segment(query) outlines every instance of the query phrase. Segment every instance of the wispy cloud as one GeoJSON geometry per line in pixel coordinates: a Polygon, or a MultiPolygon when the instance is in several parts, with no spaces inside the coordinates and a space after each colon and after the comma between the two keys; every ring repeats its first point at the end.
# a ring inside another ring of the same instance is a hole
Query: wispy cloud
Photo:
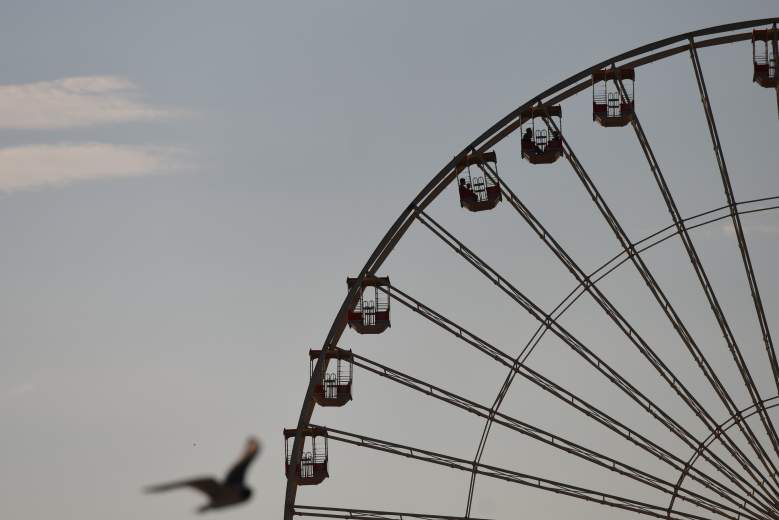
{"type": "Polygon", "coordinates": [[[184,114],[184,111],[151,106],[138,99],[138,88],[125,78],[113,76],[86,76],[82,77],[72,77],[49,81],[22,84],[0,85],[0,129],[58,129],[125,122],[162,119],[184,114]]]}
{"type": "MultiPolygon", "coordinates": [[[[742,227],[746,235],[757,234],[779,234],[779,224],[775,223],[756,223],[742,223],[742,227]]],[[[736,237],[736,233],[734,225],[730,222],[726,222],[721,227],[722,232],[726,236],[734,238],[736,237]]]]}
{"type": "Polygon", "coordinates": [[[101,143],[81,143],[77,144],[34,145],[0,148],[0,191],[13,191],[51,185],[59,185],[82,180],[137,176],[170,172],[182,167],[182,152],[178,149],[162,147],[125,146],[101,143]]]}
{"type": "Polygon", "coordinates": [[[6,394],[10,396],[17,396],[29,393],[35,391],[36,388],[35,385],[30,382],[26,383],[23,383],[11,388],[6,394]]]}
{"type": "Polygon", "coordinates": [[[7,405],[11,405],[19,401],[28,394],[36,392],[39,388],[31,381],[28,382],[20,383],[13,386],[0,389],[0,407],[3,407],[7,405]]]}

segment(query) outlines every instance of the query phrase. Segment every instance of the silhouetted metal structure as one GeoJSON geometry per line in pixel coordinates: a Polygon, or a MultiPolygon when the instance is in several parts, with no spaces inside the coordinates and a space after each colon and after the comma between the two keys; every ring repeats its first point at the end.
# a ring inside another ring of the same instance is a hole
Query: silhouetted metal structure
{"type": "Polygon", "coordinates": [[[326,407],[339,407],[344,405],[352,399],[352,387],[353,375],[352,352],[346,350],[326,348],[327,349],[309,351],[310,363],[310,376],[313,377],[316,363],[322,355],[334,366],[330,365],[330,371],[323,372],[317,381],[313,395],[318,405],[326,407]]]}
{"type": "Polygon", "coordinates": [[[753,81],[766,88],[777,88],[777,61],[779,54],[777,50],[777,41],[779,33],[775,25],[772,29],[754,29],[752,37],[753,63],[754,70],[753,81]]]}
{"type": "Polygon", "coordinates": [[[531,107],[520,112],[520,120],[528,121],[522,128],[521,152],[523,158],[534,164],[549,164],[554,162],[562,156],[562,134],[561,130],[562,118],[562,111],[560,105],[531,107]],[[543,123],[548,118],[557,119],[555,128],[551,128],[543,123]]]}
{"type": "Polygon", "coordinates": [[[483,211],[493,209],[502,198],[499,183],[496,153],[492,152],[476,152],[469,155],[458,165],[463,171],[458,177],[458,186],[460,205],[473,212],[483,211]],[[471,166],[479,170],[478,174],[471,174],[471,166]]]}
{"type": "Polygon", "coordinates": [[[288,479],[294,480],[297,485],[315,485],[320,483],[328,477],[328,434],[325,428],[313,425],[309,425],[299,431],[303,440],[304,448],[299,459],[294,460],[290,443],[295,440],[298,429],[284,429],[285,447],[285,473],[288,479]]]}
{"type": "Polygon", "coordinates": [[[349,289],[356,289],[354,304],[348,314],[348,326],[361,334],[378,334],[390,327],[390,295],[388,289],[390,283],[388,277],[365,276],[358,278],[347,278],[347,285],[349,289]]]}
{"type": "Polygon", "coordinates": [[[467,145],[427,184],[386,233],[357,277],[348,279],[348,291],[321,349],[310,351],[310,379],[296,430],[285,430],[287,483],[284,515],[375,520],[471,518],[477,476],[493,478],[647,516],[672,520],[776,520],[779,516],[779,437],[769,411],[779,405],[779,366],[751,252],[741,219],[743,214],[779,209],[779,194],[747,201],[736,199],[698,53],[700,49],[751,41],[755,83],[776,90],[777,18],[734,23],[680,34],[618,55],[591,66],[528,100],[467,145]],[[723,194],[723,206],[684,218],[639,118],[634,98],[635,69],[685,52],[689,56],[723,194]],[[538,323],[534,334],[515,356],[375,274],[413,223],[420,224],[538,323]],[[370,449],[470,473],[470,484],[463,517],[430,514],[297,505],[297,485],[320,483],[327,475],[327,439],[363,449],[370,449]],[[310,424],[315,406],[341,406],[350,399],[353,367],[483,419],[484,423],[475,456],[465,459],[436,451],[310,424]],[[394,299],[404,308],[509,371],[493,403],[484,405],[422,379],[337,346],[347,325],[358,333],[379,333],[389,326],[389,302],[394,299]],[[592,88],[592,119],[605,127],[631,127],[672,223],[638,240],[630,236],[562,131],[562,102],[592,88]],[[492,209],[503,200],[571,277],[576,287],[549,312],[428,213],[428,206],[453,182],[457,184],[461,207],[477,212],[492,209]],[[518,131],[521,135],[521,157],[533,164],[550,164],[563,157],[620,249],[595,270],[585,270],[517,193],[497,173],[495,146],[518,131]],[[771,385],[760,385],[746,359],[747,347],[738,342],[722,301],[728,296],[717,293],[689,231],[722,220],[732,226],[762,345],[759,352],[771,385]],[[482,458],[494,424],[619,476],[668,501],[658,503],[649,498],[634,498],[596,487],[604,481],[596,478],[582,486],[483,463],[482,458]],[[673,239],[679,240],[723,344],[738,372],[736,378],[726,379],[715,368],[668,291],[645,260],[647,250],[673,239]],[[571,412],[590,420],[669,472],[672,478],[621,459],[617,451],[587,447],[574,433],[567,437],[509,415],[500,407],[517,376],[571,412]],[[622,267],[631,267],[646,288],[658,312],[702,376],[700,380],[711,393],[703,400],[674,364],[667,364],[633,322],[601,289],[601,281],[622,267]],[[581,297],[587,297],[614,326],[629,347],[693,420],[682,422],[604,356],[573,333],[560,319],[581,297]],[[655,429],[643,431],[608,413],[604,408],[526,365],[529,356],[547,334],[582,360],[584,365],[654,424],[655,429]],[[656,430],[666,432],[678,445],[673,449],[653,439],[656,430]],[[314,457],[314,439],[325,442],[314,457]],[[742,385],[735,392],[725,381],[742,385]],[[348,377],[343,377],[343,364],[348,364],[348,377]],[[328,392],[327,381],[338,390],[328,392]],[[750,403],[739,404],[739,394],[750,403]]]}
{"type": "Polygon", "coordinates": [[[620,68],[612,67],[592,72],[593,120],[605,127],[622,127],[627,125],[631,122],[634,112],[634,91],[635,71],[631,68],[620,68]],[[620,84],[628,80],[628,88],[620,89],[620,84]]]}

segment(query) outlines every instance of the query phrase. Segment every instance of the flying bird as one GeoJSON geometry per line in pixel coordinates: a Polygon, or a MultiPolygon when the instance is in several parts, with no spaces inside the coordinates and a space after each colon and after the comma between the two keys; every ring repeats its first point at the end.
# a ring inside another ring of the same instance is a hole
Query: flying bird
{"type": "Polygon", "coordinates": [[[249,500],[253,491],[245,485],[244,480],[247,469],[260,450],[259,442],[254,438],[249,438],[244,451],[239,459],[228,472],[223,482],[210,477],[204,477],[151,486],[145,489],[147,493],[155,493],[189,487],[197,490],[207,495],[211,501],[200,507],[197,511],[201,513],[210,510],[238,504],[249,500]]]}

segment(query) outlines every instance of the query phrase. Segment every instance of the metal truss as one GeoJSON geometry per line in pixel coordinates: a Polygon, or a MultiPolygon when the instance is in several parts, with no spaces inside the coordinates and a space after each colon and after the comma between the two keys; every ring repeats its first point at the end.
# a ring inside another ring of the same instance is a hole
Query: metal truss
{"type": "MultiPolygon", "coordinates": [[[[401,520],[408,519],[431,520],[466,520],[462,517],[432,514],[401,512],[382,511],[347,508],[342,508],[315,506],[298,505],[296,504],[293,509],[294,516],[303,516],[323,518],[338,518],[350,520],[401,520]]],[[[470,520],[487,520],[474,518],[470,520]]]]}
{"type": "MultiPolygon", "coordinates": [[[[703,419],[711,431],[710,440],[703,444],[669,423],[669,429],[695,452],[695,460],[702,458],[733,485],[722,484],[705,474],[691,462],[687,465],[670,453],[524,365],[524,361],[546,331],[567,337],[582,356],[590,356],[555,320],[584,292],[591,294],[596,283],[642,251],[674,236],[680,231],[668,229],[646,238],[645,246],[625,248],[595,272],[579,280],[579,284],[551,315],[541,312],[535,315],[541,326],[517,358],[510,357],[451,322],[439,320],[437,315],[428,313],[426,317],[507,367],[508,374],[491,409],[480,411],[488,414],[475,461],[480,459],[493,419],[503,419],[498,409],[515,375],[521,375],[619,435],[683,472],[730,503],[741,500],[741,516],[751,515],[763,518],[776,518],[779,514],[774,483],[765,481],[757,469],[724,432],[720,433],[713,422],[703,419]],[[734,456],[749,478],[732,468],[710,449],[710,443],[719,442],[734,456]]],[[[387,231],[359,273],[358,278],[375,274],[413,223],[424,218],[423,212],[456,177],[458,164],[472,152],[489,150],[514,132],[522,123],[521,112],[534,105],[559,103],[588,88],[590,72],[617,63],[635,68],[690,50],[697,75],[700,71],[695,49],[727,44],[750,39],[751,32],[734,32],[762,25],[776,24],[778,18],[733,23],[699,30],[660,40],[618,55],[591,66],[547,89],[518,107],[481,134],[456,155],[428,182],[387,231]]],[[[404,516],[437,520],[455,520],[457,516],[425,515],[349,509],[296,507],[297,484],[293,474],[288,474],[283,518],[290,520],[296,515],[322,516],[331,515],[335,518],[354,518],[400,520],[404,516]]],[[[703,518],[669,509],[670,513],[651,505],[621,501],[620,497],[598,499],[595,495],[572,488],[556,488],[550,484],[545,489],[582,498],[654,516],[672,518],[703,518]]],[[[310,423],[315,404],[312,398],[314,382],[326,370],[327,358],[320,356],[308,385],[298,421],[298,432],[310,423]]],[[[346,326],[346,314],[355,295],[349,291],[337,313],[323,344],[325,349],[337,345],[346,326]]],[[[632,398],[662,423],[662,411],[635,393],[632,398]]],[[[292,465],[299,463],[303,448],[302,436],[296,435],[291,454],[292,465]]],[[[505,280],[482,272],[508,294],[512,289],[504,284],[505,280]]],[[[627,393],[633,393],[614,373],[613,383],[627,393]]],[[[474,471],[474,462],[461,461],[463,471],[474,471]]],[[[731,196],[728,201],[731,219],[736,206],[731,196]]],[[[732,426],[745,427],[742,420],[735,416],[732,426]]],[[[763,467],[771,467],[771,460],[760,460],[763,467]]],[[[687,231],[707,222],[686,225],[687,231]]],[[[706,221],[714,221],[723,217],[714,214],[706,221]]],[[[752,293],[760,321],[758,300],[752,293]]],[[[492,470],[476,464],[479,472],[492,470]]],[[[752,265],[745,261],[748,277],[752,265]]],[[[774,358],[772,369],[775,375],[777,366],[774,358]]],[[[704,110],[709,101],[704,95],[704,110]]],[[[597,359],[585,357],[592,364],[597,359]]]]}
{"type": "Polygon", "coordinates": [[[674,492],[668,506],[668,511],[671,511],[681,488],[682,484],[689,474],[692,468],[701,455],[704,449],[710,445],[724,432],[762,410],[765,410],[779,406],[779,394],[773,397],[763,400],[758,405],[754,404],[742,410],[719,425],[718,429],[711,433],[707,438],[700,442],[699,446],[690,458],[686,463],[676,483],[674,492]]]}
{"type": "MultiPolygon", "coordinates": [[[[563,153],[590,197],[625,251],[657,302],[689,352],[700,368],[731,415],[737,408],[673,306],[623,228],[572,149],[568,140],[562,136],[563,153]]],[[[656,354],[605,298],[596,297],[596,300],[612,319],[659,373],[711,432],[715,430],[717,422],[656,354]]],[[[779,492],[776,467],[748,424],[739,424],[739,428],[768,474],[767,479],[751,460],[729,436],[725,435],[720,439],[731,454],[757,484],[768,489],[772,495],[778,496],[779,492]]],[[[545,116],[546,124],[555,131],[559,131],[553,119],[545,116]]],[[[591,291],[594,297],[596,291],[591,291]]]]}
{"type": "MultiPolygon", "coordinates": [[[[476,465],[475,471],[481,475],[510,482],[612,507],[659,518],[668,518],[666,506],[660,506],[634,499],[519,472],[504,468],[480,463],[476,465]]],[[[474,469],[471,461],[432,451],[391,442],[331,428],[325,428],[328,439],[446,467],[468,472],[474,469]]],[[[669,517],[673,520],[707,520],[710,518],[674,509],[669,517]]],[[[701,502],[695,504],[729,520],[738,520],[739,516],[725,510],[711,508],[708,503],[701,502]]]]}
{"type": "MultiPolygon", "coordinates": [[[[743,497],[733,497],[728,489],[718,483],[712,484],[712,479],[702,479],[697,475],[691,477],[735,505],[737,509],[717,502],[676,485],[668,481],[567,439],[492,409],[449,391],[359,355],[352,353],[354,365],[384,378],[412,389],[482,418],[486,418],[509,429],[560,450],[673,496],[677,496],[695,505],[704,504],[712,510],[722,510],[756,520],[766,518],[768,510],[750,511],[747,507],[743,497]]],[[[682,470],[681,460],[667,453],[664,458],[675,470],[682,470]]]]}
{"type": "MultiPolygon", "coordinates": [[[[740,217],[736,207],[736,202],[732,186],[709,98],[698,54],[693,41],[691,37],[690,42],[690,54],[698,88],[703,106],[716,160],[724,189],[727,203],[730,209],[731,220],[735,231],[742,260],[758,320],[764,344],[770,363],[776,387],[779,392],[779,366],[763,304],[740,217]]],[[[753,402],[757,407],[761,420],[766,426],[771,441],[777,454],[779,455],[779,439],[770,419],[761,404],[762,400],[754,382],[746,370],[743,376],[753,402]]]]}
{"type": "MultiPolygon", "coordinates": [[[[752,377],[742,353],[738,345],[692,240],[686,228],[676,203],[639,120],[638,115],[634,113],[631,124],[665,203],[687,253],[696,275],[719,326],[724,339],[759,415],[775,453],[779,454],[779,441],[774,425],[762,405],[763,400],[752,377]]],[[[700,365],[706,376],[722,399],[732,417],[737,413],[736,406],[709,364],[706,362],[700,365]]],[[[731,218],[740,219],[735,201],[728,199],[731,218]]],[[[749,265],[748,278],[753,279],[753,274],[747,251],[745,263],[749,265]]],[[[622,96],[628,95],[624,86],[620,80],[618,84],[622,96]]],[[[761,305],[759,315],[764,316],[761,305]]],[[[695,52],[693,45],[691,52],[695,52]]],[[[770,351],[774,351],[771,344],[770,351]]],[[[745,250],[741,251],[744,257],[745,250]]],[[[758,294],[756,305],[759,300],[758,294]]]]}
{"type": "MultiPolygon", "coordinates": [[[[693,449],[697,446],[697,440],[690,432],[666,413],[622,376],[559,324],[551,315],[547,314],[471,250],[427,214],[421,211],[417,218],[436,235],[510,297],[592,366],[632,400],[649,413],[671,432],[693,449]]],[[[754,473],[750,474],[758,485],[757,489],[735,472],[722,464],[718,464],[718,469],[734,481],[740,481],[756,494],[760,495],[769,507],[773,507],[773,501],[763,488],[766,481],[755,477],[754,473]]],[[[724,447],[747,469],[753,468],[751,462],[729,436],[725,435],[719,440],[725,439],[724,447]]],[[[683,385],[658,358],[658,363],[655,368],[664,369],[667,379],[674,389],[682,389],[683,385]]],[[[589,278],[584,278],[579,281],[588,290],[599,291],[589,278]]],[[[513,192],[506,190],[504,198],[518,201],[513,192]]],[[[538,233],[548,239],[554,240],[541,226],[538,233]]],[[[628,337],[637,342],[640,337],[637,332],[633,332],[628,337]]],[[[692,402],[698,405],[694,409],[706,411],[696,402],[692,402]]],[[[625,321],[629,331],[634,330],[625,321]]]]}

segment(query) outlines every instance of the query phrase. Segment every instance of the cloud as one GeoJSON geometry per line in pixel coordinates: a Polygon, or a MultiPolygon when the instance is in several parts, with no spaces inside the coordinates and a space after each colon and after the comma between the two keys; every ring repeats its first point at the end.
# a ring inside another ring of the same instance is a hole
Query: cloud
{"type": "MultiPolygon", "coordinates": [[[[779,233],[779,225],[768,223],[742,223],[742,227],[746,235],[759,234],[775,234],[779,233]]],[[[735,238],[736,234],[735,228],[732,222],[728,221],[721,226],[721,230],[725,236],[735,238]]]]}
{"type": "Polygon", "coordinates": [[[183,111],[150,106],[137,99],[138,89],[135,85],[126,79],[114,76],[86,76],[66,78],[50,81],[10,85],[0,85],[0,129],[58,129],[125,122],[155,120],[184,115],[183,111]]]}
{"type": "Polygon", "coordinates": [[[22,383],[10,389],[7,393],[7,395],[12,396],[17,396],[29,393],[35,391],[36,387],[31,383],[22,383]]]}
{"type": "Polygon", "coordinates": [[[34,145],[0,148],[0,190],[8,192],[45,186],[58,185],[83,180],[138,176],[171,172],[182,167],[182,151],[172,148],[144,146],[128,146],[99,143],[81,143],[77,144],[34,145]]]}
{"type": "Polygon", "coordinates": [[[37,386],[31,382],[24,383],[20,383],[14,386],[0,390],[0,406],[15,402],[19,400],[27,394],[30,394],[38,390],[37,386]]]}

